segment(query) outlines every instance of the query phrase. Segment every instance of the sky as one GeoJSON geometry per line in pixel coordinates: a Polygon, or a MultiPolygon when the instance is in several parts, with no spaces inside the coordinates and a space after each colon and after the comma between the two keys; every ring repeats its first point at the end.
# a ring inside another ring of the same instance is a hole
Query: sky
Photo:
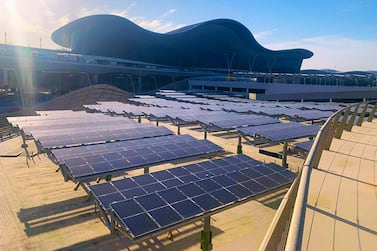
{"type": "Polygon", "coordinates": [[[0,43],[51,49],[61,49],[51,39],[52,32],[64,25],[79,18],[96,14],[113,14],[127,18],[144,28],[155,32],[164,33],[188,25],[219,18],[229,18],[238,21],[247,27],[262,46],[273,50],[299,48],[310,49],[315,54],[312,58],[304,60],[302,69],[329,69],[341,71],[362,70],[377,70],[377,0],[318,0],[314,1],[296,0],[192,0],[188,1],[166,0],[0,0],[0,43]]]}

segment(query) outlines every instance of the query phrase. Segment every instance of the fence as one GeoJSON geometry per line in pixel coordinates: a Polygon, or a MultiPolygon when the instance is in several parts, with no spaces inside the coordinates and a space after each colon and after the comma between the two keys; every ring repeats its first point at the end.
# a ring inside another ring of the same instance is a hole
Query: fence
{"type": "Polygon", "coordinates": [[[366,117],[369,123],[374,119],[377,108],[377,101],[370,101],[362,103],[353,104],[338,111],[331,116],[320,129],[316,137],[312,147],[300,171],[298,176],[283,199],[278,209],[259,250],[301,250],[308,192],[311,172],[313,168],[317,168],[323,151],[329,149],[333,138],[340,138],[344,130],[351,131],[354,125],[361,126],[366,117]]]}

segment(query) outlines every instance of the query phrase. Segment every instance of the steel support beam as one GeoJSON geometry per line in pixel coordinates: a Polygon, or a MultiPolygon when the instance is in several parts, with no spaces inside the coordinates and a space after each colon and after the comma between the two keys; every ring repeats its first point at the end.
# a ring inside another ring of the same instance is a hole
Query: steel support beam
{"type": "Polygon", "coordinates": [[[364,106],[364,107],[362,111],[356,124],[357,126],[361,126],[366,114],[367,108],[368,110],[369,103],[365,103],[364,106]]]}
{"type": "Polygon", "coordinates": [[[208,216],[203,219],[204,221],[204,227],[202,231],[201,232],[201,249],[204,251],[208,251],[212,250],[212,233],[210,230],[210,216],[208,216]]]}
{"type": "Polygon", "coordinates": [[[374,118],[377,108],[377,101],[376,103],[372,109],[372,110],[369,114],[368,120],[366,121],[371,122],[372,122],[372,121],[374,118]]]}
{"type": "Polygon", "coordinates": [[[348,107],[344,112],[344,114],[341,122],[340,123],[337,127],[335,135],[335,138],[340,139],[347,122],[348,116],[350,112],[350,107],[348,107]]]}
{"type": "Polygon", "coordinates": [[[353,112],[349,121],[346,125],[345,128],[346,131],[351,131],[353,126],[354,125],[356,116],[357,116],[360,104],[357,104],[354,108],[353,112]]]}

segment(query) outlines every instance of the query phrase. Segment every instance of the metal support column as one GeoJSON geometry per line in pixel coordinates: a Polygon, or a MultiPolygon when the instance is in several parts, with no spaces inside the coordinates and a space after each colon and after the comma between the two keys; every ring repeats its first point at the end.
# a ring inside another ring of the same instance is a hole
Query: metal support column
{"type": "Polygon", "coordinates": [[[242,150],[242,139],[240,133],[238,136],[237,154],[242,154],[243,153],[242,150]]]}
{"type": "Polygon", "coordinates": [[[141,116],[139,114],[138,119],[138,121],[136,122],[141,123],[141,116]]]}
{"type": "Polygon", "coordinates": [[[149,172],[149,167],[144,167],[144,174],[148,174],[149,172]]]}
{"type": "Polygon", "coordinates": [[[35,145],[37,149],[37,154],[41,154],[42,152],[41,146],[38,142],[38,141],[34,139],[35,145]]]}
{"type": "Polygon", "coordinates": [[[210,216],[208,216],[204,218],[204,227],[202,231],[201,232],[201,249],[204,251],[208,251],[212,250],[212,233],[210,230],[210,216]]]}
{"type": "Polygon", "coordinates": [[[354,125],[356,116],[357,116],[360,104],[357,104],[354,109],[351,117],[348,123],[345,128],[346,131],[351,131],[353,126],[354,125]]]}
{"type": "Polygon", "coordinates": [[[346,124],[348,117],[348,116],[350,112],[350,107],[348,107],[345,111],[341,122],[337,127],[335,135],[335,138],[340,139],[343,131],[346,125],[346,124]]]}
{"type": "Polygon", "coordinates": [[[363,121],[365,117],[365,115],[369,105],[369,103],[364,103],[364,107],[362,111],[356,124],[357,126],[361,126],[363,121]]]}
{"type": "Polygon", "coordinates": [[[372,121],[374,118],[377,108],[377,101],[376,103],[372,109],[372,110],[369,114],[368,120],[366,121],[371,122],[372,122],[372,121]]]}
{"type": "Polygon", "coordinates": [[[74,186],[74,191],[77,191],[79,187],[81,184],[80,182],[77,182],[75,188],[74,186]]]}
{"type": "MultiPolygon", "coordinates": [[[[26,140],[25,136],[26,137],[23,131],[21,129],[20,133],[21,132],[22,139],[23,141],[23,145],[22,143],[21,148],[23,148],[25,152],[26,156],[26,161],[30,159],[30,155],[28,151],[28,143],[27,145],[26,140]]],[[[29,165],[28,166],[29,168],[29,165]]]]}
{"type": "Polygon", "coordinates": [[[178,121],[177,126],[177,135],[180,135],[181,134],[180,129],[180,124],[178,121]]]}
{"type": "Polygon", "coordinates": [[[282,162],[282,166],[285,168],[288,168],[287,160],[288,146],[288,142],[286,141],[284,141],[283,150],[282,162]]]}
{"type": "Polygon", "coordinates": [[[207,139],[207,126],[205,126],[204,129],[204,139],[207,139]]]}
{"type": "Polygon", "coordinates": [[[329,150],[333,138],[339,122],[340,114],[339,112],[335,117],[333,121],[328,130],[328,132],[326,136],[324,146],[323,145],[324,150],[329,150]]]}

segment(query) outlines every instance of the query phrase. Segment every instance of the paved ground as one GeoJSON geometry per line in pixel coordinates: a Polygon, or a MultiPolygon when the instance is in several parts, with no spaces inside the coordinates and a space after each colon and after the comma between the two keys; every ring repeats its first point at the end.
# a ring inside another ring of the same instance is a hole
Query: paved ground
{"type": "MultiPolygon", "coordinates": [[[[74,184],[70,182],[64,182],[60,173],[55,171],[57,167],[44,155],[39,155],[28,161],[21,146],[22,142],[20,137],[0,143],[0,153],[6,153],[13,154],[23,152],[17,157],[0,157],[0,250],[53,250],[57,249],[74,250],[200,250],[200,232],[203,226],[200,221],[181,228],[173,232],[174,240],[169,240],[165,234],[140,243],[133,243],[123,235],[111,235],[94,210],[93,202],[86,200],[86,193],[81,189],[74,191],[74,184]]],[[[212,225],[214,250],[228,250],[232,248],[239,250],[257,250],[268,228],[282,197],[286,190],[281,191],[212,216],[212,225]]],[[[225,148],[230,155],[236,152],[237,138],[235,134],[222,132],[210,134],[209,139],[225,148]]],[[[257,148],[244,143],[243,152],[257,159],[268,162],[281,161],[257,153],[257,148]]],[[[182,128],[182,133],[188,133],[198,138],[203,138],[203,133],[198,127],[182,128]]],[[[303,158],[289,157],[290,167],[294,169],[302,165],[303,158]]],[[[151,168],[151,172],[181,164],[175,162],[151,168]]],[[[32,141],[28,141],[28,149],[31,153],[36,151],[32,141]]],[[[142,171],[132,171],[128,175],[140,175],[142,171]]],[[[278,151],[282,146],[271,146],[270,149],[278,151]]],[[[165,124],[174,131],[175,127],[165,124]]]]}
{"type": "Polygon", "coordinates": [[[351,132],[344,132],[341,139],[334,139],[329,151],[325,151],[320,160],[319,168],[312,171],[309,192],[302,249],[307,250],[376,250],[377,244],[377,155],[377,122],[370,123],[365,122],[362,127],[355,126],[351,132]]]}

